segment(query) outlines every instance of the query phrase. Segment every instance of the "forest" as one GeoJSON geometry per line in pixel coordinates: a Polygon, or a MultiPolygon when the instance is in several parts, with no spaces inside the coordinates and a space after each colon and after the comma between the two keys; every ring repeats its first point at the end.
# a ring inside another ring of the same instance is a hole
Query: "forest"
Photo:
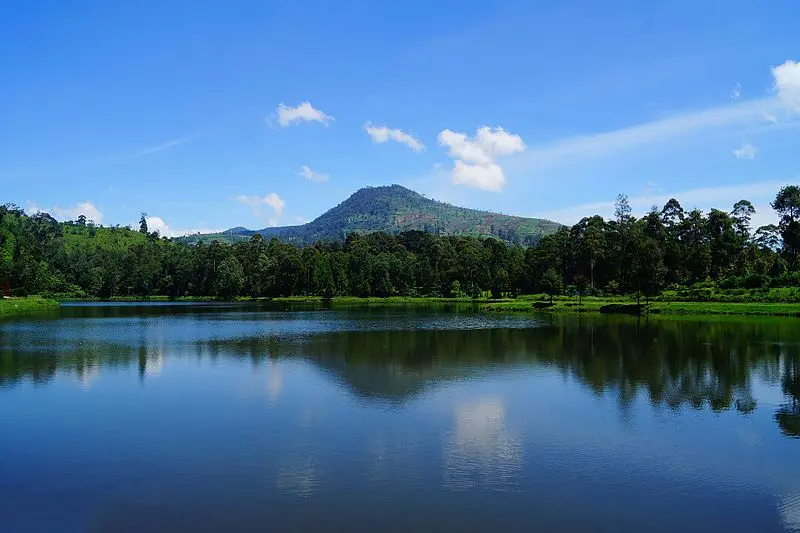
{"type": "Polygon", "coordinates": [[[723,288],[755,288],[799,286],[798,257],[800,250],[800,187],[791,185],[779,189],[772,204],[780,223],[752,229],[753,205],[747,200],[738,201],[731,210],[687,211],[673,198],[661,208],[654,207],[642,218],[633,217],[627,196],[618,195],[613,219],[591,216],[542,238],[536,246],[524,247],[492,238],[438,236],[420,231],[409,231],[393,235],[381,232],[349,234],[344,241],[325,241],[303,247],[257,235],[232,245],[220,242],[189,244],[162,237],[148,230],[144,214],[138,228],[100,226],[80,215],[76,221],[59,222],[44,212],[30,215],[11,203],[0,207],[0,291],[14,296],[41,294],[65,297],[142,297],[159,295],[171,297],[211,296],[226,299],[238,297],[321,296],[376,296],[509,297],[531,293],[654,296],[664,290],[710,284],[723,288]]]}

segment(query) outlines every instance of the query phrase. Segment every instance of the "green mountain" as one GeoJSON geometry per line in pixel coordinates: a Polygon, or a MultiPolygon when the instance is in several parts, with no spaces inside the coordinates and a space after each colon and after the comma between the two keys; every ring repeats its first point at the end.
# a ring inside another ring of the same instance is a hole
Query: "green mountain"
{"type": "Polygon", "coordinates": [[[257,232],[267,239],[276,237],[285,242],[304,245],[323,240],[336,241],[345,239],[348,234],[376,232],[396,233],[412,230],[418,230],[441,235],[493,236],[508,242],[523,244],[535,244],[541,236],[556,231],[560,225],[547,220],[512,216],[458,207],[429,199],[420,194],[399,185],[368,187],[360,189],[343,202],[309,223],[293,226],[273,227],[256,230],[248,230],[238,226],[221,234],[199,235],[184,237],[190,241],[220,239],[230,241],[248,238],[257,232]]]}

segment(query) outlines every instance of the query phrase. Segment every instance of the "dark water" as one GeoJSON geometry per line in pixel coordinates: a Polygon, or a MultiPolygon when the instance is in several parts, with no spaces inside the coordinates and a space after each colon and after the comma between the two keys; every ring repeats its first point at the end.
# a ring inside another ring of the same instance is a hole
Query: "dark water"
{"type": "Polygon", "coordinates": [[[796,320],[654,321],[485,315],[466,312],[403,310],[278,312],[235,305],[65,307],[57,318],[0,322],[0,532],[141,531],[609,531],[716,531],[769,532],[800,531],[800,323],[796,320]]]}

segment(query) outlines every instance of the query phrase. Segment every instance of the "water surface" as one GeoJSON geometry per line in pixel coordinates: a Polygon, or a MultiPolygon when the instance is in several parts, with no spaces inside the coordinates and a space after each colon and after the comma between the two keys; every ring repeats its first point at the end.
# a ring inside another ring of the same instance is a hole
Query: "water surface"
{"type": "Polygon", "coordinates": [[[65,306],[57,316],[0,322],[0,531],[594,531],[800,531],[800,324],[795,320],[638,321],[605,318],[508,316],[442,309],[289,310],[237,305],[126,304],[65,306]]]}

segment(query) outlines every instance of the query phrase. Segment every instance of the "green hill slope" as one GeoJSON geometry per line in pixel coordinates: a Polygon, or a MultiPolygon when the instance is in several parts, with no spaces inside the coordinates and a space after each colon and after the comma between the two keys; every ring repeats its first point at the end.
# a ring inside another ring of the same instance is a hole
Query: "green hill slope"
{"type": "Polygon", "coordinates": [[[546,220],[511,216],[459,207],[429,199],[420,194],[398,185],[369,187],[358,190],[346,200],[309,223],[301,225],[248,230],[235,228],[222,234],[191,236],[190,240],[211,240],[215,238],[226,240],[238,240],[259,232],[266,238],[277,237],[283,241],[303,245],[322,240],[335,241],[344,239],[348,234],[376,232],[397,233],[410,230],[419,230],[441,235],[493,236],[508,242],[524,244],[535,244],[541,236],[557,231],[559,224],[546,220]]]}

